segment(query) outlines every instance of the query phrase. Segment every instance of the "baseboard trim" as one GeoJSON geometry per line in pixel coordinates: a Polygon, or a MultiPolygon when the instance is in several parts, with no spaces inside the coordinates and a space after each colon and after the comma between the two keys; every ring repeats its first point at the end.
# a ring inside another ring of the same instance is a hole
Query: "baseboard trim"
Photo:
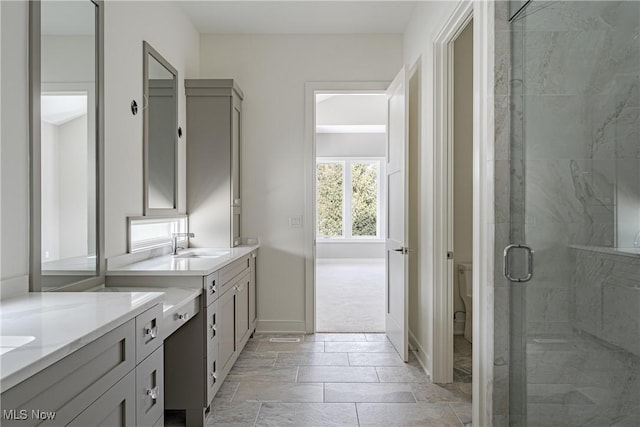
{"type": "Polygon", "coordinates": [[[410,330],[409,332],[409,342],[410,346],[418,350],[413,352],[421,366],[427,375],[432,379],[432,374],[428,368],[431,364],[431,356],[427,353],[414,335],[410,330]]]}
{"type": "Polygon", "coordinates": [[[274,320],[258,320],[257,325],[256,332],[259,333],[306,333],[306,326],[304,321],[296,321],[274,320]]]}

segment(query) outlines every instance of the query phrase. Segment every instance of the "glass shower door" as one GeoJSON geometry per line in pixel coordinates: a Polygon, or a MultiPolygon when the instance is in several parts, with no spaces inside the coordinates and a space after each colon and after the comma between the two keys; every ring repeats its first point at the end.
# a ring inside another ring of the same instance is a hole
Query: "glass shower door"
{"type": "Polygon", "coordinates": [[[510,364],[509,417],[511,426],[640,426],[640,1],[532,1],[511,22],[511,201],[510,205],[511,243],[530,245],[533,250],[533,277],[524,283],[516,280],[526,276],[529,263],[525,249],[514,248],[509,254],[510,294],[510,364]]]}

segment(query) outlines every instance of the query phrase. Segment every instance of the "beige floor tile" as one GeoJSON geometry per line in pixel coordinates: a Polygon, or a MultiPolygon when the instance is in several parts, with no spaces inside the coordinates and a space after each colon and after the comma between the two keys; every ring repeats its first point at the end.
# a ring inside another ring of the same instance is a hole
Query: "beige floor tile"
{"type": "Polygon", "coordinates": [[[233,366],[254,367],[273,367],[275,363],[278,353],[269,351],[271,352],[242,352],[233,366]]]}
{"type": "Polygon", "coordinates": [[[385,333],[366,333],[365,336],[366,340],[370,342],[386,342],[388,341],[385,333]]]}
{"type": "Polygon", "coordinates": [[[257,352],[275,351],[276,352],[325,352],[325,342],[301,342],[297,343],[281,342],[274,342],[264,341],[259,343],[256,349],[257,352]]]}
{"type": "Polygon", "coordinates": [[[450,405],[452,409],[459,419],[462,424],[464,425],[468,424],[472,422],[472,407],[471,402],[466,402],[464,403],[451,403],[450,405]]]}
{"type": "Polygon", "coordinates": [[[234,366],[229,373],[227,377],[227,380],[235,382],[248,381],[265,381],[288,382],[295,382],[298,368],[296,367],[279,368],[259,367],[234,366]]]}
{"type": "Polygon", "coordinates": [[[211,412],[207,418],[206,425],[208,427],[249,427],[253,426],[259,411],[261,403],[257,402],[227,403],[217,403],[214,401],[211,408],[211,412]]]}
{"type": "Polygon", "coordinates": [[[364,333],[317,333],[315,334],[310,334],[305,336],[305,341],[313,341],[336,342],[363,342],[367,341],[364,333]]]}
{"type": "Polygon", "coordinates": [[[415,396],[416,400],[420,402],[437,403],[462,402],[470,402],[470,393],[468,396],[465,390],[459,388],[457,383],[440,385],[429,383],[411,383],[410,386],[412,391],[415,396]]]}
{"type": "Polygon", "coordinates": [[[299,369],[297,382],[305,382],[378,382],[378,377],[374,367],[346,367],[324,366],[301,366],[299,369]]]}
{"type": "Polygon", "coordinates": [[[380,383],[325,383],[325,402],[368,402],[372,403],[393,402],[408,402],[415,403],[415,399],[408,384],[380,383]]]}
{"type": "Polygon", "coordinates": [[[314,383],[292,383],[260,382],[247,381],[240,384],[233,398],[233,402],[249,401],[272,402],[286,402],[290,403],[301,402],[323,402],[323,385],[314,383]]]}
{"type": "Polygon", "coordinates": [[[404,366],[405,364],[397,353],[348,353],[349,357],[349,364],[352,366],[404,366]]]}
{"type": "Polygon", "coordinates": [[[239,383],[226,379],[218,390],[215,396],[214,400],[218,402],[231,402],[232,399],[239,386],[239,383]]]}
{"type": "Polygon", "coordinates": [[[325,352],[346,352],[351,353],[362,352],[395,353],[394,347],[388,342],[325,342],[325,352]]]}
{"type": "Polygon", "coordinates": [[[347,353],[333,353],[319,352],[315,353],[311,352],[301,353],[279,353],[275,363],[275,367],[308,366],[349,366],[349,359],[347,353]]]}
{"type": "Polygon", "coordinates": [[[449,427],[461,427],[462,424],[448,404],[406,403],[356,403],[360,426],[379,426],[390,427],[394,426],[449,427]]]}
{"type": "Polygon", "coordinates": [[[335,426],[346,427],[351,426],[355,427],[358,426],[358,420],[356,412],[355,404],[345,403],[263,403],[258,414],[256,421],[256,427],[283,427],[287,426],[296,427],[328,427],[335,426]]]}
{"type": "Polygon", "coordinates": [[[418,366],[407,365],[400,367],[375,367],[381,382],[391,382],[422,383],[426,383],[431,382],[424,370],[418,366]]]}

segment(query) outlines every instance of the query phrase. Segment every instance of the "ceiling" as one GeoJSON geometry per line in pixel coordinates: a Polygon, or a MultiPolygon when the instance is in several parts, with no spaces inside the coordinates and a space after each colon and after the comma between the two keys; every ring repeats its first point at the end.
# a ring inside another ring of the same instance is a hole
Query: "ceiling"
{"type": "Polygon", "coordinates": [[[317,1],[309,0],[287,1],[199,1],[181,0],[177,2],[201,34],[227,33],[250,34],[341,34],[401,33],[405,30],[415,7],[420,2],[414,1],[317,1]]]}

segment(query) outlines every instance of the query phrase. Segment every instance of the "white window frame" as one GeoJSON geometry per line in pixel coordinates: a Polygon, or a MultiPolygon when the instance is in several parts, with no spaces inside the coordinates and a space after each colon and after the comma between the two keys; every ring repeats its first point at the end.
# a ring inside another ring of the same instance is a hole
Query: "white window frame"
{"type": "Polygon", "coordinates": [[[316,157],[315,171],[316,187],[315,203],[317,203],[317,168],[319,164],[328,163],[340,163],[343,167],[343,213],[342,218],[343,228],[343,232],[341,236],[325,236],[318,233],[320,224],[318,211],[316,208],[316,228],[315,232],[317,241],[321,243],[324,242],[356,242],[360,243],[365,242],[379,242],[384,241],[383,219],[384,208],[384,195],[383,186],[384,180],[380,178],[386,173],[384,169],[386,162],[385,157],[316,157]],[[352,212],[352,178],[351,171],[352,165],[358,163],[369,163],[378,165],[378,171],[376,181],[377,187],[376,236],[352,236],[352,230],[353,223],[352,212]]]}

